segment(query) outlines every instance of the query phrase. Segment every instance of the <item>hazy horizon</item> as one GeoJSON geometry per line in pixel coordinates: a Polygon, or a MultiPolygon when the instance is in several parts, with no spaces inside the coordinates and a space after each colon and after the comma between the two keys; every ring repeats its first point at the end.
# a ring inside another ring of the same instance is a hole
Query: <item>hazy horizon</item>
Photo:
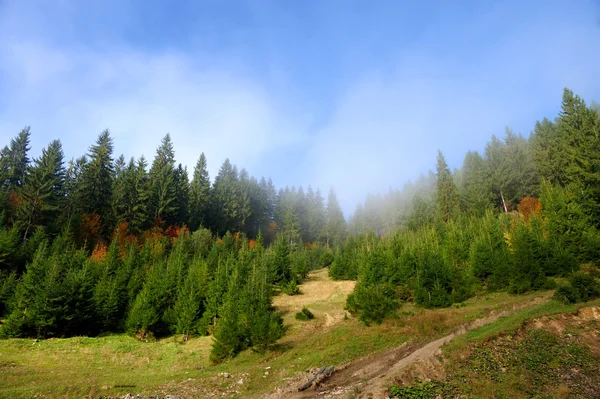
{"type": "Polygon", "coordinates": [[[404,5],[399,2],[308,1],[295,4],[280,2],[183,2],[176,5],[155,1],[97,1],[86,3],[68,0],[54,2],[8,0],[0,3],[0,144],[5,146],[26,124],[32,127],[32,158],[53,139],[61,139],[67,160],[84,154],[102,130],[108,127],[114,139],[115,156],[144,156],[151,162],[163,135],[171,133],[178,161],[187,166],[190,175],[201,151],[206,154],[211,179],[226,158],[255,177],[272,178],[276,186],[317,186],[325,193],[333,186],[346,215],[369,193],[385,193],[434,168],[438,148],[444,153],[451,168],[458,168],[467,150],[481,150],[492,134],[502,135],[506,126],[527,136],[538,119],[557,116],[563,87],[568,87],[588,101],[600,99],[600,83],[596,77],[600,54],[594,50],[600,37],[600,4],[596,1],[466,2],[459,6],[438,2],[404,5]]]}

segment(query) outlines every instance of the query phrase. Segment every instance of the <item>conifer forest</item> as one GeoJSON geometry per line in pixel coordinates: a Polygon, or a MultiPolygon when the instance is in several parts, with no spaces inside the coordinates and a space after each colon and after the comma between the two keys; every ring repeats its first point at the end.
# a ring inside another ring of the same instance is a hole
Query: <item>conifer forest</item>
{"type": "Polygon", "coordinates": [[[600,287],[593,266],[600,263],[600,108],[565,88],[559,114],[536,122],[528,136],[507,128],[503,135],[490,137],[483,152],[465,153],[462,167],[451,171],[440,148],[433,171],[384,194],[368,194],[349,217],[345,217],[335,192],[327,187],[276,187],[268,177],[257,178],[225,159],[217,175],[209,177],[205,153],[199,154],[195,166],[178,164],[169,133],[158,144],[154,158],[127,159],[113,152],[113,139],[108,129],[100,133],[85,155],[64,154],[60,140],[51,141],[38,155],[30,153],[30,140],[42,126],[26,127],[0,150],[0,336],[41,338],[83,336],[125,332],[143,341],[176,334],[213,336],[211,360],[218,363],[248,349],[266,351],[286,333],[282,315],[271,303],[277,293],[298,294],[309,271],[325,268],[333,280],[357,280],[345,308],[367,325],[384,322],[409,301],[422,308],[444,308],[485,292],[508,291],[511,295],[553,288],[557,299],[568,304],[600,297],[600,287]]]}

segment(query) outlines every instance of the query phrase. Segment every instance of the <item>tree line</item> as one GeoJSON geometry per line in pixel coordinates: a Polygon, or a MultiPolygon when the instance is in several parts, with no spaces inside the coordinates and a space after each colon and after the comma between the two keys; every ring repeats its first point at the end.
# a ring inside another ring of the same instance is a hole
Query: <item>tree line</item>
{"type": "Polygon", "coordinates": [[[330,190],[326,204],[320,190],[284,187],[278,191],[270,179],[251,177],[245,169],[240,170],[226,158],[213,182],[209,178],[205,154],[201,153],[194,168],[191,181],[186,167],[176,163],[173,145],[169,133],[163,138],[151,166],[144,158],[125,160],[124,155],[113,158],[113,141],[108,130],[103,131],[84,156],[65,162],[60,140],[55,140],[43,149],[40,158],[29,159],[30,128],[26,127],[0,151],[0,198],[3,208],[0,218],[1,226],[18,228],[24,242],[37,227],[43,227],[49,235],[55,236],[67,228],[79,244],[93,245],[98,242],[107,242],[115,228],[124,220],[134,234],[139,235],[153,227],[187,226],[192,232],[201,227],[207,228],[220,237],[228,231],[241,232],[254,239],[260,231],[269,244],[277,232],[287,230],[307,242],[330,242],[343,239],[346,227],[344,217],[334,191],[330,190]]]}
{"type": "Polygon", "coordinates": [[[277,191],[270,179],[257,179],[225,160],[213,182],[209,178],[205,154],[200,155],[190,180],[186,167],[176,163],[172,141],[168,133],[162,140],[151,166],[144,158],[125,160],[123,156],[113,158],[113,141],[108,130],[103,131],[84,156],[65,162],[60,140],[51,141],[38,158],[29,159],[30,128],[26,127],[0,151],[0,295],[0,335],[8,337],[94,335],[125,330],[143,340],[180,332],[184,337],[212,333],[215,339],[212,357],[217,361],[235,354],[246,347],[264,349],[283,334],[282,318],[271,306],[272,292],[280,290],[293,294],[298,293],[297,283],[312,269],[328,265],[333,257],[328,248],[342,242],[346,235],[346,222],[334,192],[330,191],[326,202],[319,190],[286,187],[277,191]]]}
{"type": "Polygon", "coordinates": [[[208,177],[205,155],[201,153],[190,180],[186,167],[176,163],[170,135],[165,135],[150,166],[143,157],[126,162],[123,156],[114,158],[110,132],[103,131],[86,155],[65,163],[60,141],[53,141],[34,160],[29,159],[30,128],[23,129],[0,153],[0,274],[0,335],[9,337],[90,335],[123,331],[145,340],[176,333],[185,336],[210,334],[215,338],[211,358],[217,362],[250,347],[263,351],[284,333],[281,316],[271,305],[272,296],[279,291],[292,295],[310,270],[328,266],[332,279],[357,279],[356,289],[347,299],[347,309],[366,323],[381,322],[408,300],[424,307],[442,307],[462,302],[478,293],[505,290],[515,294],[557,286],[554,277],[568,277],[557,290],[557,298],[570,303],[600,295],[597,282],[600,253],[600,123],[597,105],[587,106],[583,100],[565,88],[560,113],[556,119],[539,121],[528,138],[507,128],[503,139],[492,137],[482,153],[468,152],[461,168],[451,172],[441,151],[437,154],[436,171],[385,195],[368,195],[347,223],[332,190],[325,201],[319,190],[286,187],[277,191],[270,179],[256,179],[226,160],[213,180],[208,177]]]}
{"type": "Polygon", "coordinates": [[[564,89],[560,114],[554,121],[547,119],[537,122],[529,138],[507,128],[503,139],[492,136],[483,153],[468,152],[460,169],[451,172],[442,153],[438,152],[436,171],[407,187],[410,193],[392,192],[374,202],[372,196],[359,206],[349,222],[349,229],[353,234],[337,249],[329,273],[333,279],[354,279],[358,281],[355,291],[348,299],[347,308],[366,322],[380,322],[408,300],[425,307],[442,307],[461,302],[477,293],[502,290],[517,293],[546,288],[556,288],[556,280],[548,277],[568,277],[568,284],[558,287],[557,298],[569,302],[600,296],[600,290],[596,278],[600,276],[597,266],[600,260],[600,108],[596,103],[589,106],[569,89],[564,89]]]}

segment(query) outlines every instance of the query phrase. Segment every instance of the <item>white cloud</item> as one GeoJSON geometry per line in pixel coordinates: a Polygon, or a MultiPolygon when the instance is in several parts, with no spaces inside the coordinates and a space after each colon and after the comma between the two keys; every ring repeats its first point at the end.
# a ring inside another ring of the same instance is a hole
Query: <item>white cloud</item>
{"type": "Polygon", "coordinates": [[[250,168],[256,167],[269,152],[298,142],[302,138],[290,126],[290,122],[272,97],[251,79],[221,65],[199,66],[197,61],[184,54],[178,53],[147,54],[131,49],[102,53],[85,50],[77,52],[62,50],[35,43],[24,42],[2,46],[0,50],[0,58],[9,57],[11,62],[3,67],[12,79],[11,84],[15,89],[2,115],[0,129],[5,135],[3,142],[26,124],[32,125],[34,148],[39,148],[53,137],[60,137],[68,155],[81,155],[104,128],[109,128],[115,140],[116,153],[137,156],[143,154],[151,161],[162,137],[169,131],[175,144],[177,159],[192,169],[200,153],[204,151],[208,158],[211,175],[215,174],[221,162],[228,157],[238,165],[250,168]]]}
{"type": "MultiPolygon", "coordinates": [[[[514,15],[511,4],[500,3],[454,36],[452,25],[446,32],[432,21],[431,28],[409,47],[388,51],[386,68],[366,70],[344,83],[344,91],[337,94],[331,112],[317,131],[311,131],[310,115],[317,113],[309,99],[285,98],[287,86],[293,94],[303,82],[292,82],[283,65],[273,65],[273,76],[253,77],[243,59],[161,49],[152,51],[116,42],[107,47],[67,46],[56,38],[50,19],[68,25],[68,12],[73,4],[66,0],[62,9],[46,17],[32,6],[22,7],[16,0],[0,12],[0,89],[4,89],[0,101],[0,143],[4,143],[26,124],[32,125],[34,155],[53,138],[61,138],[68,157],[83,154],[102,129],[109,127],[115,139],[115,153],[138,157],[143,153],[150,162],[162,137],[169,131],[174,139],[177,159],[192,169],[201,151],[206,153],[212,177],[226,156],[239,166],[266,172],[280,185],[312,184],[326,192],[333,185],[346,212],[369,192],[385,192],[390,186],[397,187],[435,166],[436,151],[440,147],[452,167],[458,167],[466,150],[481,149],[492,133],[501,134],[506,124],[527,134],[536,120],[558,110],[562,87],[568,86],[587,98],[600,93],[600,81],[596,78],[600,57],[597,47],[598,23],[590,8],[543,7],[529,15],[514,15]],[[488,44],[485,39],[495,29],[504,29],[501,38],[488,44]],[[298,159],[298,151],[306,152],[302,161],[297,163],[284,158],[298,159]],[[281,164],[273,164],[270,157],[277,153],[281,164]],[[32,20],[31,29],[17,29],[32,20]],[[448,43],[446,50],[439,43],[448,43]]],[[[127,21],[131,13],[117,13],[120,21],[127,21]]],[[[338,44],[350,47],[351,38],[338,44]]]]}

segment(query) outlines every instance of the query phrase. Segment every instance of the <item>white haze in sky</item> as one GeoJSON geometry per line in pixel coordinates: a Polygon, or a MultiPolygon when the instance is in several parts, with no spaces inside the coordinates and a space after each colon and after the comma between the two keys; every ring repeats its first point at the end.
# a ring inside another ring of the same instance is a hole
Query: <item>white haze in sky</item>
{"type": "MultiPolygon", "coordinates": [[[[384,192],[434,168],[438,147],[446,155],[451,167],[459,167],[467,150],[481,150],[492,134],[502,135],[505,125],[528,135],[536,120],[557,115],[563,87],[567,86],[588,100],[600,100],[600,28],[597,2],[570,8],[568,2],[554,8],[542,6],[530,14],[511,16],[510,5],[498,7],[470,25],[470,35],[485,35],[488,29],[515,22],[502,39],[477,49],[465,63],[462,46],[441,53],[425,46],[439,35],[451,35],[432,26],[419,40],[387,56],[389,61],[378,68],[370,67],[353,74],[332,97],[327,112],[323,117],[317,101],[294,97],[296,83],[282,70],[276,68],[259,77],[235,53],[222,55],[184,52],[176,49],[155,51],[125,43],[99,48],[92,46],[63,46],[48,33],[60,28],[32,6],[24,6],[15,0],[0,4],[0,145],[5,145],[24,125],[32,126],[32,155],[36,157],[49,141],[60,137],[67,157],[81,156],[104,128],[109,128],[114,139],[116,155],[123,153],[127,157],[144,155],[150,163],[162,137],[169,131],[175,144],[177,161],[187,165],[190,176],[200,152],[207,154],[210,176],[214,177],[225,157],[256,176],[272,177],[278,187],[287,185],[320,187],[325,194],[332,185],[347,214],[369,192],[384,192]]],[[[69,1],[56,3],[57,14],[69,9],[69,1]]]]}

